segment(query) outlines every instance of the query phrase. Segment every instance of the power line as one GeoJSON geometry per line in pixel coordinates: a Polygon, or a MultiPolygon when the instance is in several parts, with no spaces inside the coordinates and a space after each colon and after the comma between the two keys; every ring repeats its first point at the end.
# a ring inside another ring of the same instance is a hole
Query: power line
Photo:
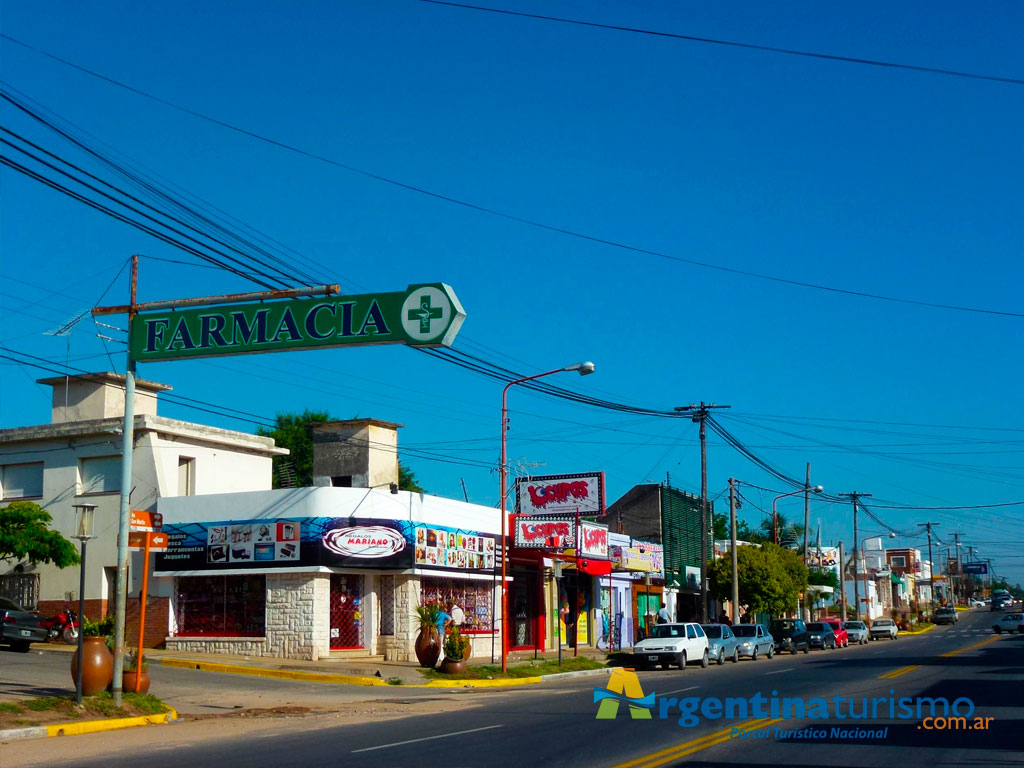
{"type": "Polygon", "coordinates": [[[425,3],[498,14],[602,29],[746,49],[824,60],[913,71],[955,77],[1019,85],[1024,85],[1024,80],[924,66],[792,49],[674,33],[535,14],[438,0],[419,0],[425,3]]]}
{"type": "Polygon", "coordinates": [[[933,308],[998,316],[1024,318],[1022,313],[918,300],[837,287],[780,277],[677,256],[585,233],[502,211],[381,175],[269,137],[177,104],[96,72],[4,34],[0,34],[2,38],[103,81],[226,129],[274,146],[386,184],[485,214],[597,244],[711,270],[805,288],[861,298],[933,308]]]}

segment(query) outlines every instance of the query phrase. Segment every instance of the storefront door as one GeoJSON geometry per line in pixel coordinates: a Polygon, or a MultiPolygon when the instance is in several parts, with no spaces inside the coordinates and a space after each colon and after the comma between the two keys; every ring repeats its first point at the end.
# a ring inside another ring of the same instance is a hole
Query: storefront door
{"type": "Polygon", "coordinates": [[[539,578],[535,570],[531,571],[515,569],[512,574],[514,578],[509,587],[509,605],[511,634],[510,639],[512,648],[516,649],[537,648],[538,633],[537,635],[539,578]]]}
{"type": "Polygon", "coordinates": [[[360,649],[364,647],[363,634],[363,575],[332,574],[330,589],[330,649],[360,649]]]}
{"type": "Polygon", "coordinates": [[[636,594],[636,608],[635,625],[637,629],[637,638],[647,637],[650,631],[650,627],[656,622],[656,616],[662,605],[662,592],[646,592],[641,586],[636,594]]]}

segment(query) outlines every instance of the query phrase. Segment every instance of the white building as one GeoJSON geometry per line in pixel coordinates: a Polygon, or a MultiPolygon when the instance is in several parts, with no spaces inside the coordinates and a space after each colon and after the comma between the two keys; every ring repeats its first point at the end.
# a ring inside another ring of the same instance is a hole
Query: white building
{"type": "MultiPolygon", "coordinates": [[[[86,615],[97,620],[113,610],[116,584],[116,555],[120,500],[124,377],[110,372],[39,380],[53,389],[51,423],[0,430],[0,498],[3,504],[26,499],[42,506],[53,518],[52,527],[69,539],[73,532],[75,503],[95,503],[95,537],[88,545],[85,603],[86,615]]],[[[272,439],[157,416],[158,395],[171,387],[151,381],[137,380],[136,390],[131,507],[140,510],[156,510],[158,498],[271,489],[272,457],[288,452],[275,446],[272,439]]],[[[0,592],[50,615],[66,604],[78,601],[79,569],[8,562],[0,562],[0,592]]],[[[147,623],[147,645],[162,641],[167,631],[169,589],[163,581],[151,581],[147,623]]],[[[129,568],[129,595],[138,596],[142,573],[142,555],[135,552],[129,568]]],[[[138,600],[129,602],[129,610],[138,613],[138,600]]]]}

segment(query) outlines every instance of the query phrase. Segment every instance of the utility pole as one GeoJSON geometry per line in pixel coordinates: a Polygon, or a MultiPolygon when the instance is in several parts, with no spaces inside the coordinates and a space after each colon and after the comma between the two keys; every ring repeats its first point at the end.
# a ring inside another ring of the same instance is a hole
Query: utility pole
{"type": "Polygon", "coordinates": [[[869,498],[873,494],[855,492],[840,493],[840,497],[846,497],[851,498],[853,505],[853,526],[854,544],[853,543],[854,578],[855,619],[860,622],[861,616],[861,611],[859,594],[860,550],[859,546],[857,517],[858,509],[858,498],[869,498]]]}
{"type": "Polygon", "coordinates": [[[674,408],[678,412],[687,412],[691,414],[691,421],[699,424],[699,437],[701,457],[701,535],[700,586],[700,619],[702,623],[708,623],[708,597],[706,572],[708,557],[708,532],[709,528],[707,482],[706,427],[706,421],[709,410],[729,407],[701,401],[699,405],[692,404],[674,408]]]}
{"type": "Polygon", "coordinates": [[[844,554],[843,542],[839,541],[838,546],[839,550],[840,570],[840,596],[842,617],[841,620],[845,623],[847,619],[847,605],[845,588],[846,576],[846,564],[844,554]]]}
{"type": "Polygon", "coordinates": [[[929,605],[934,611],[934,576],[935,564],[932,553],[932,528],[941,524],[934,522],[925,522],[917,525],[926,527],[928,542],[928,548],[930,567],[929,573],[930,581],[930,596],[929,605]]]}
{"type": "MultiPolygon", "coordinates": [[[[803,548],[803,563],[806,568],[807,560],[809,529],[809,505],[811,485],[810,480],[810,461],[806,466],[806,472],[804,498],[804,525],[803,548]]],[[[802,617],[806,621],[810,619],[810,610],[805,597],[804,604],[804,608],[802,617]]]]}
{"type": "Polygon", "coordinates": [[[729,489],[731,537],[731,555],[732,577],[731,589],[732,617],[733,624],[739,624],[738,601],[738,564],[737,541],[737,516],[736,511],[739,506],[736,496],[736,478],[729,478],[729,489]]]}
{"type": "Polygon", "coordinates": [[[959,532],[954,532],[956,558],[957,564],[957,573],[956,588],[954,591],[954,606],[959,600],[959,592],[961,591],[962,579],[962,565],[960,553],[960,549],[961,545],[959,532]]]}

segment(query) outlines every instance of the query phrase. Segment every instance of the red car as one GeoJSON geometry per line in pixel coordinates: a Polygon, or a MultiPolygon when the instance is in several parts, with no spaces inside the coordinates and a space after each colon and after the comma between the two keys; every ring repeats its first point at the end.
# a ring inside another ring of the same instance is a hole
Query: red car
{"type": "Polygon", "coordinates": [[[841,622],[837,619],[823,619],[822,622],[831,627],[836,639],[836,647],[848,647],[849,643],[849,638],[848,631],[843,626],[841,622]]]}

